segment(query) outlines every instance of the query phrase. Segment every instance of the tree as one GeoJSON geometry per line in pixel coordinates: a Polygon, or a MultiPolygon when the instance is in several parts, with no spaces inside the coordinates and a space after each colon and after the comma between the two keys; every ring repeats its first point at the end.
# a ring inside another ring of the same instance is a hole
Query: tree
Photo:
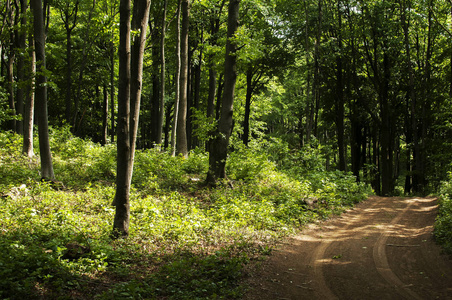
{"type": "Polygon", "coordinates": [[[137,136],[141,95],[142,81],[143,57],[146,38],[148,20],[149,16],[150,0],[138,0],[134,1],[134,11],[132,27],[130,21],[131,0],[121,0],[120,5],[120,24],[119,71],[118,105],[117,146],[117,166],[116,193],[113,203],[116,207],[113,228],[113,237],[128,236],[129,230],[130,207],[129,198],[133,167],[136,140],[137,136]],[[133,36],[132,47],[130,36],[131,32],[131,28],[139,33],[133,36]]]}
{"type": "Polygon", "coordinates": [[[33,89],[35,77],[36,70],[35,53],[33,45],[34,45],[33,35],[30,32],[29,37],[29,43],[30,47],[29,54],[29,61],[27,70],[29,75],[27,79],[27,86],[25,89],[25,95],[23,129],[23,153],[29,157],[34,156],[33,137],[34,111],[35,94],[33,89]]]}
{"type": "Polygon", "coordinates": [[[44,14],[41,0],[31,0],[30,3],[33,14],[33,18],[34,38],[36,57],[37,71],[35,92],[36,108],[36,113],[38,124],[39,143],[41,162],[41,177],[48,180],[52,180],[55,178],[53,168],[52,157],[50,149],[48,123],[47,100],[47,89],[46,66],[45,43],[44,20],[44,14]]]}
{"type": "Polygon", "coordinates": [[[176,153],[185,157],[189,156],[188,155],[187,133],[186,129],[187,111],[188,68],[188,53],[189,43],[188,45],[189,29],[190,1],[188,0],[182,0],[181,5],[182,20],[181,43],[180,49],[181,65],[179,88],[179,104],[177,117],[176,148],[176,153]]]}
{"type": "Polygon", "coordinates": [[[207,184],[214,184],[219,179],[226,177],[226,162],[230,136],[232,132],[233,118],[233,107],[237,74],[237,58],[236,54],[238,47],[234,39],[238,26],[240,0],[230,0],[228,10],[228,25],[224,71],[225,77],[223,98],[222,99],[221,113],[216,134],[214,135],[215,143],[210,144],[209,151],[209,169],[206,180],[207,184]]]}
{"type": "Polygon", "coordinates": [[[180,50],[181,42],[180,21],[181,17],[182,0],[178,0],[178,4],[176,20],[176,64],[175,87],[175,101],[174,108],[172,129],[171,138],[171,153],[174,157],[176,153],[176,137],[178,125],[178,120],[180,97],[180,84],[181,62],[181,54],[180,50]]]}

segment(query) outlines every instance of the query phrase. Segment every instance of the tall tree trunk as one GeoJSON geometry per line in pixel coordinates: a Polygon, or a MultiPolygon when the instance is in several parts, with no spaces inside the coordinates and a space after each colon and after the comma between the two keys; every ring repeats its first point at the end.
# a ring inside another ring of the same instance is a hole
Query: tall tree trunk
{"type": "Polygon", "coordinates": [[[66,120],[68,124],[71,124],[72,110],[72,32],[75,27],[77,23],[77,17],[78,11],[79,1],[77,0],[74,7],[70,13],[70,9],[69,4],[66,5],[66,9],[61,13],[61,17],[66,31],[66,61],[67,65],[66,80],[66,89],[65,108],[66,120]]]}
{"type": "Polygon", "coordinates": [[[136,0],[134,3],[134,13],[132,29],[139,32],[134,38],[132,47],[130,37],[131,30],[130,15],[131,5],[130,0],[121,0],[120,5],[120,36],[119,59],[120,64],[119,68],[118,111],[117,167],[116,192],[114,202],[116,210],[113,227],[113,237],[128,236],[129,230],[130,207],[129,200],[130,189],[133,170],[135,144],[137,137],[141,94],[143,58],[150,4],[150,0],[136,0]]]}
{"type": "MultiPolygon", "coordinates": [[[[34,113],[34,99],[35,101],[34,85],[36,69],[36,60],[35,56],[33,35],[30,32],[29,37],[29,48],[32,50],[29,50],[29,61],[27,69],[28,69],[28,83],[25,92],[24,119],[23,123],[24,127],[23,134],[24,132],[23,145],[23,153],[29,157],[33,157],[34,155],[33,135],[34,113]]],[[[25,2],[25,0],[21,0],[25,2]]]]}
{"type": "Polygon", "coordinates": [[[138,133],[138,128],[140,109],[142,86],[143,64],[146,41],[147,29],[151,0],[135,0],[134,4],[132,24],[132,30],[140,32],[140,35],[134,35],[131,47],[131,74],[130,97],[130,111],[131,115],[130,126],[131,138],[130,142],[131,146],[131,157],[132,169],[133,171],[133,166],[136,142],[138,133]]]}
{"type": "Polygon", "coordinates": [[[21,53],[18,58],[17,63],[17,80],[20,84],[17,88],[16,98],[17,102],[17,112],[22,116],[22,120],[17,121],[16,127],[18,133],[24,135],[24,125],[25,117],[24,106],[26,94],[25,80],[27,72],[25,62],[27,47],[26,43],[27,39],[27,11],[28,5],[26,0],[20,0],[20,27],[17,34],[17,43],[21,53]]]}
{"type": "Polygon", "coordinates": [[[52,180],[55,178],[53,168],[52,157],[50,149],[48,125],[47,96],[47,86],[46,88],[47,79],[45,73],[46,64],[45,49],[44,17],[42,4],[41,0],[31,0],[30,3],[34,19],[33,23],[34,33],[34,38],[36,55],[37,71],[35,92],[36,106],[36,112],[38,123],[39,144],[41,161],[41,177],[47,179],[52,180]]]}
{"type": "Polygon", "coordinates": [[[111,129],[110,128],[111,135],[111,141],[114,142],[115,140],[115,87],[114,82],[115,70],[114,66],[115,50],[114,46],[113,37],[112,38],[111,36],[112,40],[110,44],[110,97],[110,102],[111,109],[110,107],[111,129]]]}
{"type": "Polygon", "coordinates": [[[155,22],[151,25],[154,29],[151,37],[152,43],[151,49],[152,57],[152,73],[151,77],[152,85],[151,103],[150,118],[150,141],[151,147],[158,143],[159,122],[160,110],[161,110],[160,103],[160,58],[161,60],[159,43],[160,39],[159,36],[160,32],[156,29],[159,28],[159,18],[156,17],[152,20],[148,20],[155,22]]]}
{"type": "Polygon", "coordinates": [[[409,40],[409,19],[407,19],[406,12],[411,10],[411,1],[402,1],[401,14],[401,19],[404,36],[404,43],[406,55],[406,65],[408,69],[408,80],[406,100],[407,104],[406,118],[408,119],[406,123],[406,143],[411,146],[406,148],[407,158],[406,169],[407,173],[405,181],[405,193],[410,193],[413,183],[416,187],[418,182],[417,165],[417,161],[411,162],[411,152],[416,158],[419,147],[417,116],[416,109],[417,104],[416,89],[414,79],[414,70],[411,61],[411,46],[409,40]],[[408,2],[408,7],[406,7],[406,2],[408,2]]]}
{"type": "Polygon", "coordinates": [[[224,91],[222,100],[221,113],[218,125],[218,131],[216,135],[216,142],[209,150],[209,169],[206,180],[207,184],[213,184],[220,178],[225,178],[226,174],[225,170],[229,140],[232,131],[233,121],[233,106],[237,73],[237,67],[236,69],[237,59],[236,54],[237,50],[237,46],[232,40],[238,28],[239,10],[240,0],[229,0],[228,17],[228,24],[225,60],[224,67],[225,80],[224,87],[224,91]]]}
{"type": "Polygon", "coordinates": [[[180,99],[180,90],[181,56],[181,37],[180,26],[181,12],[182,0],[179,0],[178,3],[177,15],[176,28],[176,34],[177,38],[176,45],[176,67],[175,90],[176,88],[175,95],[175,100],[173,117],[173,121],[171,139],[171,153],[174,157],[176,153],[176,139],[178,124],[178,119],[180,99]]]}
{"type": "MultiPolygon", "coordinates": [[[[12,0],[6,0],[5,5],[6,9],[3,22],[7,24],[9,32],[9,47],[7,55],[6,68],[6,74],[8,97],[9,108],[15,116],[17,114],[15,102],[14,87],[14,74],[15,52],[16,45],[15,40],[15,29],[14,31],[15,24],[15,20],[13,10],[12,0]]],[[[14,118],[9,121],[9,129],[16,132],[16,121],[14,118]]]]}
{"type": "Polygon", "coordinates": [[[164,0],[163,11],[162,22],[161,26],[162,26],[160,49],[161,69],[160,72],[160,95],[159,116],[158,121],[157,144],[162,144],[162,137],[163,125],[165,114],[165,74],[166,68],[165,53],[165,42],[166,24],[167,6],[168,0],[164,0]]]}
{"type": "MultiPolygon", "coordinates": [[[[217,71],[215,65],[215,56],[212,52],[208,57],[209,71],[209,85],[207,103],[207,108],[206,115],[209,123],[213,123],[216,119],[216,102],[217,76],[217,71]]],[[[213,47],[217,45],[219,28],[220,28],[220,16],[226,1],[227,0],[223,0],[218,10],[213,12],[210,21],[210,43],[213,47]]],[[[208,139],[206,146],[207,152],[210,146],[210,144],[214,142],[213,139],[208,139]]]]}
{"type": "Polygon", "coordinates": [[[338,35],[337,39],[338,43],[338,52],[336,59],[336,70],[337,74],[336,83],[336,92],[337,98],[335,102],[336,118],[337,141],[338,143],[339,167],[339,170],[346,171],[345,139],[345,128],[344,124],[345,112],[345,108],[343,80],[342,52],[342,36],[341,32],[342,28],[342,15],[340,7],[340,1],[337,2],[338,26],[338,35]]]}
{"type": "Polygon", "coordinates": [[[188,77],[188,49],[189,19],[190,5],[189,0],[182,0],[181,6],[182,10],[182,21],[181,44],[181,63],[180,86],[180,92],[179,106],[177,119],[176,153],[185,157],[189,156],[188,155],[188,151],[187,136],[186,128],[187,106],[187,99],[188,77]]]}
{"type": "Polygon", "coordinates": [[[196,116],[192,113],[199,110],[200,101],[202,69],[203,52],[202,47],[199,52],[198,62],[193,68],[191,77],[193,77],[191,81],[191,87],[192,100],[190,105],[189,118],[189,130],[187,130],[187,134],[190,136],[188,140],[189,149],[194,149],[199,146],[198,136],[196,135],[196,131],[198,127],[196,123],[196,116]]]}
{"type": "Polygon", "coordinates": [[[71,106],[72,98],[72,61],[71,48],[72,50],[71,34],[70,30],[67,29],[67,39],[66,60],[67,65],[66,82],[66,94],[65,103],[66,107],[65,110],[66,120],[70,125],[71,121],[71,117],[72,105],[71,106]]]}
{"type": "Polygon", "coordinates": [[[130,81],[131,77],[130,62],[130,26],[131,4],[131,0],[120,0],[120,25],[119,64],[118,93],[117,140],[117,164],[116,193],[113,203],[116,207],[116,212],[114,217],[113,232],[113,237],[127,236],[129,231],[129,226],[130,208],[129,203],[130,185],[129,178],[131,178],[132,167],[131,162],[130,127],[130,81]]]}
{"type": "Polygon", "coordinates": [[[250,120],[251,102],[253,91],[252,83],[253,73],[252,66],[249,66],[246,75],[246,83],[247,85],[245,101],[245,112],[243,126],[243,136],[242,140],[244,144],[244,145],[248,146],[250,134],[250,120]]]}
{"type": "Polygon", "coordinates": [[[102,122],[102,134],[101,143],[102,145],[106,145],[108,136],[108,93],[107,84],[104,84],[103,89],[103,104],[102,111],[103,109],[102,122]]]}
{"type": "Polygon", "coordinates": [[[318,113],[320,101],[320,47],[322,31],[323,14],[322,1],[318,1],[318,18],[316,34],[316,38],[314,50],[314,70],[313,95],[312,100],[309,104],[309,112],[306,131],[306,142],[309,143],[312,135],[317,136],[318,113]]]}
{"type": "Polygon", "coordinates": [[[383,55],[383,75],[380,94],[379,97],[380,103],[381,125],[380,135],[381,157],[381,174],[382,182],[381,194],[386,196],[392,193],[394,188],[393,159],[393,140],[394,142],[392,113],[390,105],[389,94],[390,68],[389,55],[385,52],[383,55]]]}

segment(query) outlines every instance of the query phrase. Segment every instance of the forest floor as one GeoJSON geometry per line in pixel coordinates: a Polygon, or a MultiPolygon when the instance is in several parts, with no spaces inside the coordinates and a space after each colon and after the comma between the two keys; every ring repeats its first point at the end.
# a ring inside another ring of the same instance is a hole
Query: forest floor
{"type": "Polygon", "coordinates": [[[269,258],[261,263],[251,266],[249,272],[252,276],[247,279],[249,290],[244,299],[274,300],[293,299],[452,299],[452,259],[441,253],[440,247],[436,245],[433,239],[433,226],[437,211],[436,198],[427,198],[371,197],[340,216],[310,226],[294,237],[288,239],[278,246],[269,258]]]}

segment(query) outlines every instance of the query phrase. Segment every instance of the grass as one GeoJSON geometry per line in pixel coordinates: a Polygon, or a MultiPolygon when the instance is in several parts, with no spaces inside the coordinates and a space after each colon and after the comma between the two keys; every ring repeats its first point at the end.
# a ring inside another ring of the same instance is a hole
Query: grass
{"type": "Polygon", "coordinates": [[[434,231],[434,235],[437,243],[441,245],[445,252],[452,256],[452,172],[449,176],[449,180],[442,183],[440,188],[439,205],[439,212],[435,222],[434,231]]]}
{"type": "Polygon", "coordinates": [[[131,196],[131,215],[130,238],[113,241],[109,239],[115,209],[111,205],[115,191],[115,147],[111,145],[105,147],[74,137],[65,129],[52,131],[51,140],[55,173],[60,183],[52,186],[39,180],[39,163],[37,158],[29,159],[21,156],[21,137],[10,133],[0,133],[0,264],[0,299],[239,299],[245,290],[241,283],[246,274],[242,266],[270,253],[272,246],[280,238],[292,233],[301,226],[316,219],[325,218],[365,198],[368,189],[363,185],[358,185],[351,176],[339,173],[318,172],[310,175],[310,181],[295,177],[288,167],[282,171],[259,149],[240,149],[229,158],[228,171],[234,187],[221,183],[215,190],[201,186],[207,169],[207,155],[201,151],[193,151],[187,160],[156,150],[145,150],[137,152],[131,196]],[[70,245],[79,245],[76,258],[68,256],[70,245]],[[307,199],[317,199],[315,207],[307,205],[307,199]]]}

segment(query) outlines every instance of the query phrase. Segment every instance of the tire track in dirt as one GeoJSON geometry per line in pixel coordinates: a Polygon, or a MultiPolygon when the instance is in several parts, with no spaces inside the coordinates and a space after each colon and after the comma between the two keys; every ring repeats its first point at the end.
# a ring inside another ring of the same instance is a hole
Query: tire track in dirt
{"type": "Polygon", "coordinates": [[[268,261],[264,262],[248,281],[251,289],[244,299],[274,300],[301,299],[422,299],[452,299],[452,259],[440,254],[440,249],[434,242],[432,237],[433,223],[437,212],[436,200],[432,198],[388,198],[372,197],[367,201],[361,203],[341,216],[315,225],[311,225],[298,235],[288,240],[277,249],[268,261]]]}
{"type": "MultiPolygon", "coordinates": [[[[377,269],[380,274],[389,284],[394,286],[399,294],[407,299],[411,299],[422,300],[420,296],[408,288],[406,284],[402,282],[398,276],[393,272],[388,262],[388,259],[386,254],[387,240],[390,235],[390,231],[387,230],[382,233],[378,239],[376,244],[373,249],[373,258],[377,269]]],[[[394,225],[398,223],[402,218],[407,211],[414,205],[417,199],[412,199],[409,203],[404,210],[399,213],[390,223],[390,225],[394,225]]]]}
{"type": "MultiPolygon", "coordinates": [[[[320,245],[316,249],[312,258],[311,259],[311,263],[313,266],[314,279],[315,285],[314,289],[316,293],[318,299],[338,299],[334,293],[331,290],[327,284],[325,278],[323,274],[323,268],[325,253],[326,251],[336,239],[329,239],[327,240],[323,240],[320,245]]],[[[354,226],[356,222],[348,223],[342,230],[347,231],[354,226]]],[[[370,208],[373,209],[379,202],[373,202],[370,208]]]]}

